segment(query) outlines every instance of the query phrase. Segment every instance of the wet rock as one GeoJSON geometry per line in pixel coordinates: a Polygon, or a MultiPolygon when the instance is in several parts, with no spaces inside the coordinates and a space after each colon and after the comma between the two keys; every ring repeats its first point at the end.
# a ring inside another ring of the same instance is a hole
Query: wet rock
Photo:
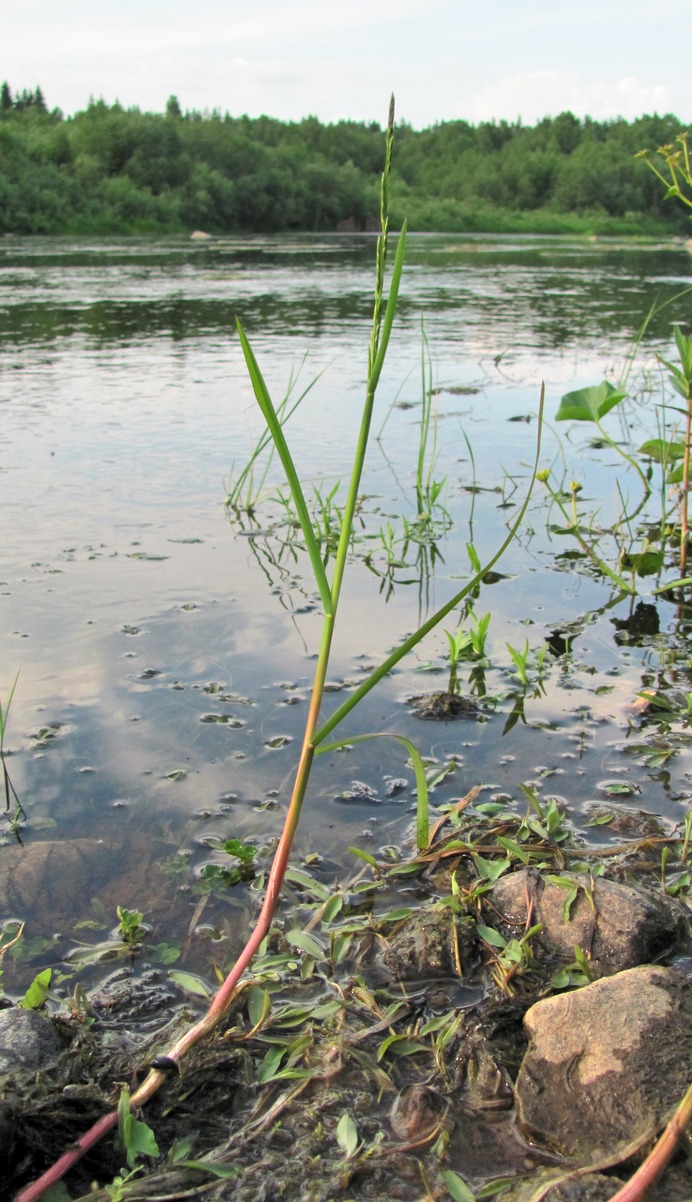
{"type": "Polygon", "coordinates": [[[98,991],[91,996],[91,1005],[103,1024],[115,1025],[129,1029],[146,1030],[151,1027],[161,1026],[166,1014],[170,1013],[176,998],[175,989],[158,970],[148,970],[136,976],[132,968],[126,967],[118,970],[109,976],[98,991]]]}
{"type": "Polygon", "coordinates": [[[447,692],[436,692],[431,694],[419,695],[408,698],[408,703],[411,707],[411,712],[420,719],[434,721],[454,721],[465,718],[476,718],[483,713],[481,707],[470,698],[447,692]]]}
{"type": "Polygon", "coordinates": [[[379,965],[390,978],[399,981],[412,981],[458,975],[457,950],[463,971],[468,966],[477,945],[475,924],[470,917],[454,915],[448,908],[441,906],[428,906],[413,913],[381,947],[378,956],[379,965]]]}
{"type": "Polygon", "coordinates": [[[513,1103],[513,1089],[506,1069],[495,1054],[488,1040],[478,1039],[470,1050],[463,1067],[464,1081],[461,1096],[465,1105],[471,1110],[497,1110],[508,1109],[513,1103]]]}
{"type": "Polygon", "coordinates": [[[397,1096],[390,1111],[390,1122],[395,1135],[402,1140],[418,1140],[429,1134],[442,1123],[447,1107],[443,1098],[434,1088],[425,1084],[416,1083],[405,1087],[397,1096]]]}
{"type": "Polygon", "coordinates": [[[565,905],[569,898],[569,886],[557,884],[533,870],[524,869],[499,878],[492,892],[492,903],[514,935],[525,927],[530,913],[531,924],[540,923],[543,927],[536,940],[547,955],[572,962],[576,944],[588,955],[596,975],[608,974],[653,961],[672,951],[681,937],[684,923],[679,911],[671,904],[632,887],[599,878],[593,884],[593,906],[588,894],[592,884],[585,875],[561,874],[560,880],[572,882],[578,891],[565,916],[565,905]]]}
{"type": "Polygon", "coordinates": [[[692,982],[674,969],[642,966],[602,979],[576,991],[539,1001],[526,1012],[524,1023],[530,1041],[517,1078],[515,1096],[520,1131],[533,1142],[583,1164],[616,1164],[633,1144],[646,1141],[666,1121],[686,1091],[692,1054],[692,982]]]}
{"type": "Polygon", "coordinates": [[[5,915],[22,919],[30,914],[33,930],[41,929],[47,932],[71,923],[84,904],[84,900],[98,893],[100,885],[117,871],[120,848],[96,839],[75,839],[68,841],[50,841],[3,847],[0,851],[0,909],[5,915]]]}
{"type": "Polygon", "coordinates": [[[50,1019],[34,1010],[14,1007],[0,1011],[0,1077],[28,1078],[54,1061],[62,1049],[62,1041],[50,1019]]]}

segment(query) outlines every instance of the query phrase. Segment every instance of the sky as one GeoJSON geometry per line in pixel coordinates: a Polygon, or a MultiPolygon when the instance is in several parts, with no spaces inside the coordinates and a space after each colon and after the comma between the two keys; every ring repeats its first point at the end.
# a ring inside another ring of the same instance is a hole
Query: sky
{"type": "Polygon", "coordinates": [[[84,108],[91,97],[160,113],[173,93],[183,108],[297,120],[313,114],[326,123],[346,119],[385,122],[390,92],[396,96],[397,117],[418,129],[452,119],[534,122],[565,110],[600,120],[672,112],[683,122],[692,121],[692,82],[688,54],[692,38],[691,0],[551,0],[253,0],[197,0],[75,0],[24,0],[21,5],[0,0],[0,76],[15,91],[40,85],[49,108],[57,106],[67,115],[84,108]]]}

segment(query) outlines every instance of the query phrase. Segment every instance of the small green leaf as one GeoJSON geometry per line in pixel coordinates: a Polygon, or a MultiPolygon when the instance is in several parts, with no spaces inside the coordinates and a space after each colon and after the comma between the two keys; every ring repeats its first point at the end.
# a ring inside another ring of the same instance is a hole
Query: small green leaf
{"type": "Polygon", "coordinates": [[[209,986],[202,979],[191,974],[180,970],[173,970],[168,974],[170,979],[183,990],[197,996],[208,998],[212,995],[209,986]]]}
{"type": "Polygon", "coordinates": [[[475,867],[479,877],[484,880],[493,883],[510,867],[509,860],[503,860],[490,861],[476,853],[472,853],[475,867]]]}
{"type": "Polygon", "coordinates": [[[63,1182],[56,1182],[54,1185],[50,1186],[42,1196],[45,1202],[71,1202],[71,1196],[68,1192],[66,1187],[63,1182]]]}
{"type": "Polygon", "coordinates": [[[248,1016],[253,1028],[264,1022],[271,1012],[271,998],[268,991],[257,986],[252,986],[248,993],[248,1016]]]}
{"type": "Polygon", "coordinates": [[[426,1052],[429,1050],[426,1046],[403,1035],[395,1035],[387,1036],[380,1044],[378,1048],[376,1058],[379,1063],[388,1051],[397,1056],[411,1055],[420,1052],[426,1052]]]}
{"type": "Polygon", "coordinates": [[[159,1151],[153,1131],[147,1124],[136,1119],[130,1109],[130,1097],[128,1089],[122,1088],[118,1103],[118,1130],[121,1143],[125,1152],[129,1168],[134,1168],[137,1160],[140,1156],[158,1157],[159,1151]]]}
{"type": "Polygon", "coordinates": [[[52,973],[52,969],[48,968],[38,974],[34,979],[25,994],[24,998],[20,1004],[21,1008],[36,1009],[44,1004],[48,996],[52,973]]]}
{"type": "Polygon", "coordinates": [[[398,922],[411,916],[413,910],[409,907],[399,907],[377,916],[377,922],[381,923],[398,922]]]}
{"type": "Polygon", "coordinates": [[[327,902],[331,896],[331,890],[320,881],[309,874],[300,869],[289,866],[285,875],[285,879],[299,886],[318,900],[322,902],[327,902]]]}
{"type": "Polygon", "coordinates": [[[286,933],[286,940],[294,947],[304,952],[318,960],[322,960],[325,954],[323,948],[313,936],[306,932],[298,930],[294,930],[286,933]]]}
{"type": "Polygon", "coordinates": [[[185,1168],[198,1171],[219,1179],[225,1179],[235,1177],[238,1172],[237,1167],[218,1164],[206,1161],[186,1160],[178,1163],[176,1167],[185,1168]]]}
{"type": "Polygon", "coordinates": [[[639,449],[639,453],[668,467],[674,460],[683,458],[685,449],[683,443],[676,441],[669,441],[662,439],[653,439],[645,442],[639,449]]]}
{"type": "Polygon", "coordinates": [[[450,1170],[442,1170],[441,1175],[448,1192],[454,1202],[475,1202],[475,1197],[466,1182],[457,1174],[450,1170]]]}
{"type": "Polygon", "coordinates": [[[343,908],[344,900],[343,896],[337,893],[333,895],[325,905],[322,913],[321,920],[324,925],[329,925],[338,915],[343,908]]]}
{"type": "Polygon", "coordinates": [[[490,945],[499,949],[504,950],[506,946],[506,941],[500,933],[489,927],[483,924],[477,924],[477,931],[479,936],[482,940],[490,945]]]}
{"type": "Polygon", "coordinates": [[[338,1145],[344,1153],[347,1159],[352,1158],[356,1151],[358,1146],[358,1133],[356,1125],[352,1117],[348,1112],[344,1112],[340,1119],[336,1129],[336,1137],[338,1145]]]}
{"type": "Polygon", "coordinates": [[[270,1048],[257,1068],[256,1079],[259,1084],[264,1084],[273,1079],[276,1075],[279,1069],[280,1064],[287,1052],[287,1048],[281,1044],[270,1048]]]}
{"type": "Polygon", "coordinates": [[[377,868],[377,862],[375,858],[372,854],[353,846],[348,848],[349,853],[362,860],[373,868],[377,868]]]}

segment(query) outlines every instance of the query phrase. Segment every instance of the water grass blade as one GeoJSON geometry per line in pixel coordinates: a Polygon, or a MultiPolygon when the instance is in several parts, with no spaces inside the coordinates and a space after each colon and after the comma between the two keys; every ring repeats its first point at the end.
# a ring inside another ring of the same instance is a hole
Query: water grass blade
{"type": "Polygon", "coordinates": [[[268,427],[275,447],[281,460],[305,540],[316,584],[319,590],[325,614],[332,614],[331,594],[321,557],[318,543],[298,475],[283,432],[282,423],[278,416],[260,369],[241,324],[237,321],[237,328],[243,352],[255,395],[268,427]]]}
{"type": "Polygon", "coordinates": [[[378,738],[392,738],[403,744],[409,754],[415,775],[417,796],[416,809],[416,839],[419,850],[425,850],[429,844],[429,792],[424,763],[415,745],[406,737],[396,733],[384,731],[361,734],[319,746],[315,754],[323,754],[329,751],[334,751],[346,746],[378,738]]]}
{"type": "MultiPolygon", "coordinates": [[[[274,446],[270,429],[266,427],[263,431],[258,440],[238,478],[230,489],[226,501],[227,506],[238,509],[242,508],[249,509],[254,506],[265,483],[274,451],[274,446]],[[254,466],[268,445],[270,450],[258,484],[254,484],[254,466]],[[248,492],[245,502],[241,502],[241,496],[247,480],[248,492]]],[[[289,407],[289,402],[294,386],[307,357],[307,351],[296,374],[291,373],[285,395],[276,409],[277,418],[283,428],[321,378],[326,368],[319,372],[307,385],[289,407]]]]}
{"type": "Polygon", "coordinates": [[[405,256],[407,225],[404,221],[398,240],[390,285],[390,289],[377,352],[369,375],[368,388],[374,392],[377,387],[386,355],[398,302],[399,291],[405,256]]]}

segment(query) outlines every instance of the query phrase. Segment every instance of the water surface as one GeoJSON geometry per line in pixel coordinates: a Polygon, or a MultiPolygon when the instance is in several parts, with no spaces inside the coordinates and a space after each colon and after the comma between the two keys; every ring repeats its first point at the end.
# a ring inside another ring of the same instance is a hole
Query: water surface
{"type": "MultiPolygon", "coordinates": [[[[0,698],[20,672],[6,735],[9,770],[27,816],[18,829],[22,845],[102,838],[113,853],[107,884],[89,879],[62,916],[57,958],[79,937],[73,924],[119,900],[155,916],[157,936],[180,944],[199,900],[195,884],[214,838],[248,838],[269,849],[285,811],[319,634],[319,598],[274,496],[282,478],[274,467],[253,519],[230,520],[224,498],[262,429],[233,326],[241,318],[277,402],[294,376],[297,391],[319,376],[287,429],[304,480],[327,493],[348,471],[364,386],[375,241],[364,236],[280,239],[78,241],[7,238],[0,248],[0,486],[2,497],[0,698]],[[157,891],[151,864],[175,867],[175,886],[157,891]]],[[[672,323],[688,315],[692,259],[677,243],[634,245],[558,239],[411,237],[399,313],[378,402],[366,472],[359,545],[346,583],[325,709],[329,709],[425,615],[459,589],[470,572],[467,541],[487,560],[501,540],[528,483],[541,381],[551,422],[562,392],[617,376],[654,301],[659,307],[636,353],[637,401],[609,418],[611,432],[626,439],[654,434],[661,377],[655,353],[670,354],[672,323]],[[424,339],[437,392],[436,465],[448,527],[437,543],[388,571],[380,531],[414,517],[424,339]]],[[[642,685],[660,680],[676,647],[676,685],[686,688],[687,624],[669,601],[657,601],[661,633],[624,646],[613,621],[626,619],[631,605],[550,531],[544,495],[537,493],[524,529],[500,566],[504,578],[481,589],[475,612],[492,612],[486,685],[494,703],[479,721],[423,723],[411,711],[410,696],[445,687],[446,636],[439,630],[369,698],[340,734],[382,729],[408,735],[434,765],[456,765],[432,797],[442,804],[483,783],[486,795],[518,796],[518,782],[533,780],[562,800],[571,819],[590,838],[607,838],[607,829],[583,827],[615,781],[631,787],[623,803],[677,823],[688,801],[690,761],[683,730],[671,754],[656,757],[633,707],[642,685]],[[539,650],[568,623],[578,623],[571,655],[547,655],[542,693],[526,697],[523,720],[508,722],[518,693],[507,643],[539,650]]],[[[381,742],[318,758],[296,856],[321,856],[325,877],[343,872],[353,842],[372,849],[406,841],[414,808],[413,775],[397,743],[381,742]]],[[[546,430],[542,463],[562,465],[593,494],[604,524],[616,513],[619,464],[612,451],[590,449],[587,429],[546,430]]],[[[238,933],[245,920],[224,918],[246,903],[241,889],[206,910],[238,933]]],[[[52,936],[48,914],[24,904],[21,915],[34,936],[52,936]]],[[[18,855],[9,813],[0,854],[18,855]]],[[[210,954],[192,950],[191,962],[208,972],[210,954]]]]}

